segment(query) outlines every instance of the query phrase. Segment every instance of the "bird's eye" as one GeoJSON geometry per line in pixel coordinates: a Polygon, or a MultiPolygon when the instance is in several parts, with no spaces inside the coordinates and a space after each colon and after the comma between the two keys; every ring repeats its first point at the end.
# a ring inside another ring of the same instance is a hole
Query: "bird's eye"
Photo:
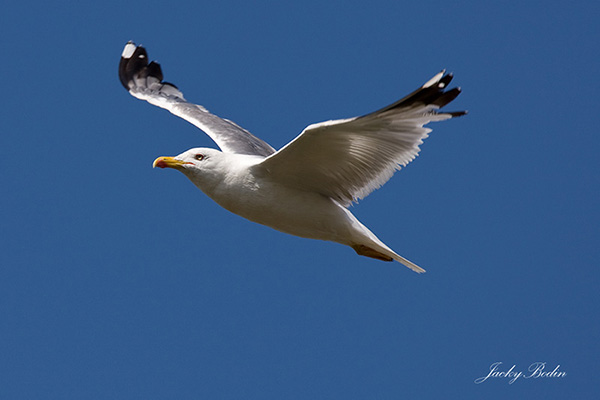
{"type": "Polygon", "coordinates": [[[202,154],[196,154],[194,158],[199,161],[202,161],[204,159],[204,155],[202,154]]]}

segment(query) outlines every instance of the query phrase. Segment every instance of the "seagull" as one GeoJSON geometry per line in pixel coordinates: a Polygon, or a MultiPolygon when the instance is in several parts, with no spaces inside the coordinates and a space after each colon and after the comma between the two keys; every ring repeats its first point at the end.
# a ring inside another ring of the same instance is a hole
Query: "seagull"
{"type": "Polygon", "coordinates": [[[209,148],[193,148],[173,157],[157,157],[152,167],[170,168],[180,171],[202,191],[222,207],[249,220],[289,234],[307,238],[336,242],[351,247],[359,255],[385,261],[397,261],[419,273],[426,271],[393,251],[354,216],[348,208],[388,181],[396,171],[405,166],[417,156],[420,150],[419,146],[431,130],[423,125],[464,115],[467,111],[449,112],[437,112],[460,94],[460,88],[445,90],[454,76],[442,70],[418,89],[395,103],[364,116],[323,122],[309,125],[293,140],[278,150],[231,121],[212,114],[202,106],[188,102],[176,86],[164,81],[160,65],[154,61],[148,62],[147,49],[130,41],[124,46],[119,65],[119,77],[122,84],[132,96],[169,111],[201,129],[217,144],[220,150],[209,148]]]}

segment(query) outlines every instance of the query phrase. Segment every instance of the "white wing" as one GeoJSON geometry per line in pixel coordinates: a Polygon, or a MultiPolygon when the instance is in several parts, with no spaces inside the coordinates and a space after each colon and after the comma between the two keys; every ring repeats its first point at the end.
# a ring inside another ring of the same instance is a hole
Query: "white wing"
{"type": "Polygon", "coordinates": [[[130,94],[139,99],[147,101],[156,106],[163,108],[193,124],[202,130],[216,142],[223,152],[242,154],[267,156],[275,152],[271,146],[231,121],[223,119],[210,113],[202,106],[190,103],[185,100],[182,93],[175,85],[162,81],[163,77],[160,65],[154,61],[149,64],[146,50],[141,46],[136,47],[134,43],[130,41],[126,45],[123,51],[119,66],[119,73],[120,81],[130,94]]]}
{"type": "Polygon", "coordinates": [[[466,114],[463,112],[455,112],[441,113],[435,112],[456,98],[460,92],[459,88],[443,91],[452,79],[452,74],[445,75],[443,70],[416,91],[388,107],[364,116],[343,120],[329,121],[308,126],[300,135],[281,149],[267,158],[255,167],[255,173],[268,175],[271,179],[282,184],[305,190],[318,192],[335,199],[347,207],[353,202],[365,197],[390,179],[394,172],[414,159],[420,150],[419,146],[430,131],[423,126],[432,121],[439,121],[466,114]]]}

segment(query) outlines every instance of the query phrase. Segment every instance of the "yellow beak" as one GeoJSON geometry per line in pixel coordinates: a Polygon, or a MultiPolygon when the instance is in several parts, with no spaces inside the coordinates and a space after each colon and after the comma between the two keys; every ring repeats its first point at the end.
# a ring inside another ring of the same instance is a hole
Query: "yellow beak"
{"type": "Polygon", "coordinates": [[[153,163],[153,168],[157,167],[162,168],[171,168],[178,169],[182,168],[183,165],[188,164],[192,164],[192,163],[179,160],[176,159],[172,157],[158,157],[153,163]]]}

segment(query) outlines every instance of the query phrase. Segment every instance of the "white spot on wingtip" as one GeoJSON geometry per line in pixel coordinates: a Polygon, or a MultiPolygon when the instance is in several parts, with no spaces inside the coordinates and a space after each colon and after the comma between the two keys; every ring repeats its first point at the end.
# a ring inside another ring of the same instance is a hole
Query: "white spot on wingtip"
{"type": "Polygon", "coordinates": [[[432,86],[437,83],[441,79],[445,72],[445,70],[442,70],[432,78],[423,85],[422,88],[427,88],[432,86]]]}
{"type": "Polygon", "coordinates": [[[128,42],[124,48],[124,49],[121,56],[123,58],[130,58],[133,54],[136,48],[136,47],[132,42],[128,42]]]}

